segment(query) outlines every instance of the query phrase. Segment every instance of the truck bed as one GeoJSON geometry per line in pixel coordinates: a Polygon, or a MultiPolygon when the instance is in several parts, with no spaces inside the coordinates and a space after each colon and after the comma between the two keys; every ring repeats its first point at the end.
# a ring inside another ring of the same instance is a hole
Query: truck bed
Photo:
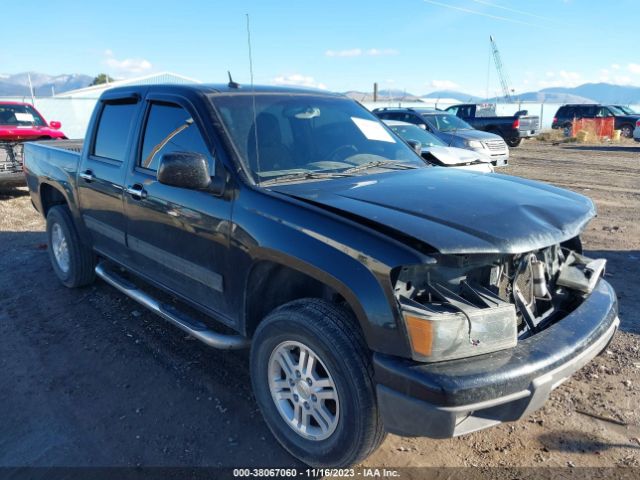
{"type": "MultiPolygon", "coordinates": [[[[56,179],[56,181],[64,185],[75,185],[75,178],[83,146],[83,140],[46,140],[48,141],[28,142],[24,144],[25,171],[27,174],[27,184],[31,181],[36,183],[38,178],[43,176],[56,179]]],[[[35,187],[35,183],[29,187],[35,187]]]]}

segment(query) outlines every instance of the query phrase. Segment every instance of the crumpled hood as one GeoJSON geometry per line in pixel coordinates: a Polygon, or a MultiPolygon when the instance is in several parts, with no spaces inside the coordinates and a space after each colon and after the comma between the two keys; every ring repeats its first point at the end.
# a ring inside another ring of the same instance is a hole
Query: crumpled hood
{"type": "Polygon", "coordinates": [[[591,200],[577,193],[521,178],[497,174],[479,174],[462,170],[435,167],[324,181],[277,185],[269,187],[278,192],[326,207],[364,222],[374,222],[419,240],[445,254],[500,253],[523,253],[565,241],[579,234],[596,212],[591,200]]]}
{"type": "Polygon", "coordinates": [[[450,166],[463,165],[472,162],[476,162],[478,161],[486,163],[490,163],[491,159],[487,156],[471,150],[452,147],[431,146],[423,148],[423,152],[428,152],[444,165],[450,166]]]}

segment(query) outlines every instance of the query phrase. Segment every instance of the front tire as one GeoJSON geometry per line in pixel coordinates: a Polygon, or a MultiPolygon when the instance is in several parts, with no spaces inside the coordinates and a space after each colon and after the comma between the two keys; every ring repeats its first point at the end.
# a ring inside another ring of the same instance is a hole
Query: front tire
{"type": "Polygon", "coordinates": [[[505,140],[508,146],[513,148],[518,147],[521,143],[522,139],[519,137],[511,137],[505,140]]]}
{"type": "Polygon", "coordinates": [[[70,288],[80,287],[92,283],[95,277],[94,269],[95,265],[95,256],[92,250],[81,242],[76,230],[69,210],[66,205],[56,205],[49,209],[46,219],[50,261],[56,275],[64,285],[70,288]]]}
{"type": "Polygon", "coordinates": [[[370,355],[355,319],[349,312],[329,302],[318,299],[304,299],[291,302],[277,309],[267,316],[259,326],[254,336],[251,354],[251,374],[254,394],[267,425],[280,444],[295,457],[309,465],[317,467],[343,467],[359,462],[371,454],[384,440],[385,434],[377,406],[370,355]]]}

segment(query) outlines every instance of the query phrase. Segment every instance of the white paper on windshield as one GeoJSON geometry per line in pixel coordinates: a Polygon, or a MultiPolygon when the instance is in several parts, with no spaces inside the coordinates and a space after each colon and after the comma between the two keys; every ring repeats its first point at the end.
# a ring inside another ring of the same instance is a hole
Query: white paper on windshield
{"type": "Polygon", "coordinates": [[[17,121],[24,122],[33,122],[34,118],[32,114],[30,113],[15,112],[14,114],[17,121]]]}
{"type": "Polygon", "coordinates": [[[365,136],[367,139],[392,143],[396,143],[395,139],[389,134],[379,122],[364,119],[356,117],[351,117],[351,119],[365,136]]]}

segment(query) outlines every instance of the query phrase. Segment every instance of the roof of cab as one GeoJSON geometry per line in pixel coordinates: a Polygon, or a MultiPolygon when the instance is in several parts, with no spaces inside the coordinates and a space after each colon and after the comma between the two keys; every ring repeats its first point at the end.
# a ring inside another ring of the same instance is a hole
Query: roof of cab
{"type": "Polygon", "coordinates": [[[281,86],[259,85],[251,86],[242,84],[237,87],[232,87],[227,84],[159,84],[157,85],[134,85],[118,87],[107,90],[103,95],[114,96],[121,92],[125,93],[140,92],[151,90],[158,92],[191,92],[205,94],[214,94],[244,93],[249,94],[254,93],[259,94],[270,93],[293,94],[306,94],[328,96],[341,97],[348,98],[343,95],[338,93],[313,88],[290,86],[281,86]]]}

